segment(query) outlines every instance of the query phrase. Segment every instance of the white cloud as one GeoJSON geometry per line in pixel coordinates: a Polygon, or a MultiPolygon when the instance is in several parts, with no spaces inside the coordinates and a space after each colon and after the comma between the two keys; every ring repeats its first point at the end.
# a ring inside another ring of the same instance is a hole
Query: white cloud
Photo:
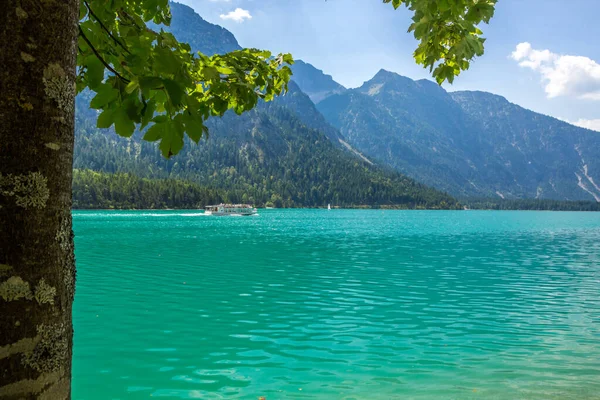
{"type": "Polygon", "coordinates": [[[530,43],[525,42],[517,45],[516,50],[511,54],[511,58],[518,62],[521,67],[529,68],[541,74],[546,93],[549,98],[564,96],[570,96],[582,99],[595,100],[600,100],[600,64],[589,58],[581,56],[563,55],[553,53],[549,50],[535,50],[530,43]]]}
{"type": "Polygon", "coordinates": [[[240,23],[247,19],[252,19],[252,17],[249,11],[241,8],[237,8],[233,11],[231,11],[227,14],[222,14],[221,13],[220,18],[224,20],[232,20],[236,22],[240,23]]]}
{"type": "Polygon", "coordinates": [[[576,121],[558,117],[556,118],[560,120],[570,124],[573,125],[592,130],[600,132],[600,119],[580,119],[576,121]]]}
{"type": "Polygon", "coordinates": [[[580,119],[577,121],[573,122],[573,124],[581,127],[600,132],[600,119],[580,119]]]}

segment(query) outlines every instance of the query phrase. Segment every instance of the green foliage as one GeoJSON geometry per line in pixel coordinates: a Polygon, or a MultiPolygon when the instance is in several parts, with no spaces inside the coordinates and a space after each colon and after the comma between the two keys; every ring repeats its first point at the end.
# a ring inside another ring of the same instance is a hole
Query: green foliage
{"type": "Polygon", "coordinates": [[[230,109],[240,114],[255,107],[259,99],[269,101],[286,90],[292,72],[287,65],[294,63],[290,54],[283,54],[273,57],[270,52],[253,49],[236,50],[222,55],[207,56],[199,52],[195,55],[188,44],[178,42],[174,35],[161,28],[158,32],[151,29],[146,24],[170,25],[171,16],[167,0],[81,0],[77,64],[79,65],[77,87],[78,93],[87,88],[96,93],[89,105],[101,111],[98,121],[98,127],[106,128],[114,126],[116,133],[124,137],[131,137],[137,128],[151,127],[144,139],[160,142],[159,147],[163,155],[168,158],[181,151],[186,133],[196,143],[207,131],[205,121],[211,116],[221,116],[230,109]]]}
{"type": "Polygon", "coordinates": [[[391,3],[397,10],[402,4],[414,13],[409,30],[420,43],[414,53],[414,57],[417,63],[429,68],[436,80],[441,85],[446,79],[451,83],[460,72],[468,69],[474,57],[483,55],[485,39],[481,37],[482,32],[477,26],[483,22],[487,24],[494,15],[496,0],[383,0],[384,3],[391,3]]]}
{"type": "MultiPolygon", "coordinates": [[[[338,206],[385,206],[407,208],[458,208],[456,200],[446,194],[419,184],[405,176],[370,165],[352,153],[333,144],[321,131],[309,128],[288,109],[278,105],[286,98],[281,98],[274,102],[261,104],[253,110],[239,117],[230,111],[224,117],[208,121],[208,126],[213,134],[209,140],[190,147],[190,138],[179,155],[169,160],[163,159],[158,148],[140,138],[140,132],[129,139],[107,134],[95,128],[92,112],[81,109],[85,99],[78,103],[74,166],[78,169],[90,169],[118,175],[98,182],[96,194],[103,186],[112,187],[111,179],[120,180],[119,174],[123,173],[142,178],[165,180],[161,185],[183,180],[218,192],[223,202],[249,202],[260,206],[270,202],[277,207],[304,207],[325,206],[329,203],[338,206]]],[[[152,199],[151,195],[141,195],[132,183],[130,190],[123,186],[116,192],[123,193],[122,197],[103,197],[107,199],[127,199],[129,206],[123,201],[79,201],[79,206],[103,208],[106,203],[116,207],[145,208],[167,203],[152,199]]],[[[168,203],[170,207],[188,207],[191,203],[168,203]]],[[[199,197],[193,204],[205,204],[199,197]]]]}
{"type": "MultiPolygon", "coordinates": [[[[217,189],[201,185],[184,179],[156,179],[142,178],[130,173],[108,173],[89,170],[74,169],[72,191],[73,209],[197,209],[212,204],[218,204],[223,202],[242,203],[251,203],[259,207],[271,207],[280,208],[322,206],[326,205],[319,203],[299,203],[289,198],[284,199],[278,194],[274,193],[270,196],[263,196],[256,189],[252,192],[234,189],[217,189]]],[[[452,201],[452,207],[442,200],[439,204],[423,203],[374,204],[370,205],[353,202],[344,202],[337,204],[346,207],[410,209],[414,208],[423,209],[427,208],[446,209],[459,208],[458,204],[452,201]]]]}
{"type": "Polygon", "coordinates": [[[464,199],[462,203],[469,209],[476,210],[524,210],[547,211],[600,211],[600,203],[591,201],[566,201],[543,199],[487,199],[464,199]]]}
{"type": "Polygon", "coordinates": [[[154,179],[140,178],[134,175],[125,173],[109,174],[88,170],[75,170],[73,172],[73,208],[78,209],[162,209],[169,208],[192,209],[200,208],[210,204],[217,204],[227,199],[224,191],[203,187],[197,184],[182,180],[170,179],[154,179]]]}
{"type": "MultiPolygon", "coordinates": [[[[182,150],[186,135],[197,143],[208,131],[204,122],[211,116],[222,116],[228,109],[240,114],[255,107],[259,99],[269,101],[286,90],[291,76],[290,65],[294,62],[290,54],[283,54],[273,57],[270,52],[253,49],[236,49],[224,54],[208,55],[198,52],[194,54],[190,45],[178,41],[174,35],[162,28],[170,26],[171,18],[168,0],[81,0],[77,63],[78,67],[77,93],[87,88],[96,93],[89,105],[101,111],[97,127],[106,128],[114,126],[116,133],[124,137],[131,137],[136,130],[151,126],[144,139],[158,142],[162,155],[168,158],[182,150]]],[[[409,28],[421,42],[414,55],[417,62],[429,68],[440,84],[445,80],[452,82],[453,78],[468,67],[472,59],[483,54],[483,39],[477,25],[482,22],[488,22],[493,15],[495,0],[383,0],[397,8],[404,3],[414,14],[413,23],[409,28]]],[[[228,49],[235,49],[237,45],[234,40],[227,45],[228,49]]],[[[202,46],[210,50],[214,46],[202,46]]],[[[194,36],[194,41],[203,41],[194,36]]]]}

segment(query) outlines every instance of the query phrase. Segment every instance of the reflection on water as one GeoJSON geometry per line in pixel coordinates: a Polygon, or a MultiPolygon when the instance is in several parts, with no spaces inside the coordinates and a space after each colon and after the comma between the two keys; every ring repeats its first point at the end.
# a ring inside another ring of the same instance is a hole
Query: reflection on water
{"type": "Polygon", "coordinates": [[[387,399],[392,398],[435,399],[445,398],[528,399],[600,398],[600,214],[527,212],[441,212],[321,210],[268,210],[253,218],[200,217],[198,213],[166,212],[77,212],[75,218],[78,275],[75,314],[74,399],[215,398],[387,399]]]}

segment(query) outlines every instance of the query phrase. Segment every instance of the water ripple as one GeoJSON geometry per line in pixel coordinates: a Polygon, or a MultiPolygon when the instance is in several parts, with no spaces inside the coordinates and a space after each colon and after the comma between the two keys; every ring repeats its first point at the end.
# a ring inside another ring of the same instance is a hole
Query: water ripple
{"type": "Polygon", "coordinates": [[[375,399],[475,399],[600,399],[600,214],[525,212],[447,212],[272,210],[253,218],[201,218],[194,212],[76,212],[74,217],[78,270],[77,293],[74,312],[75,332],[73,391],[74,399],[141,398],[155,397],[220,399],[224,398],[375,399]]]}

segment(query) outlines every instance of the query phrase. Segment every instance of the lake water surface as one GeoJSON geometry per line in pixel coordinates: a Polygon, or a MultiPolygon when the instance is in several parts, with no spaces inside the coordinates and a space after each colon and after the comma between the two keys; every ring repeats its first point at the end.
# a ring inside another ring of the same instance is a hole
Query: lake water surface
{"type": "Polygon", "coordinates": [[[393,211],[369,210],[263,210],[255,217],[208,217],[196,212],[106,211],[74,212],[78,274],[74,314],[75,336],[73,380],[73,399],[220,398],[321,399],[600,399],[600,213],[393,211]]]}

